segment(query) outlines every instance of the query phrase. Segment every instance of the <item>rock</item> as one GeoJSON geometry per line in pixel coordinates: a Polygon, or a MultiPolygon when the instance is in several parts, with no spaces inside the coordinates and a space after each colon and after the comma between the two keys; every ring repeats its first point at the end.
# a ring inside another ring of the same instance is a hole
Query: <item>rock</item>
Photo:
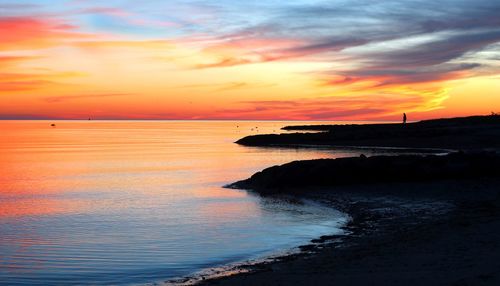
{"type": "Polygon", "coordinates": [[[315,245],[303,245],[299,246],[299,249],[302,251],[311,251],[315,249],[316,248],[315,245]]]}
{"type": "Polygon", "coordinates": [[[231,184],[230,187],[254,190],[262,194],[271,194],[285,192],[301,192],[310,187],[337,186],[358,184],[417,182],[422,182],[444,180],[485,178],[500,177],[500,155],[486,152],[476,153],[465,153],[452,153],[444,156],[430,155],[425,156],[415,155],[358,157],[296,161],[279,166],[270,167],[254,174],[248,179],[231,184]]]}

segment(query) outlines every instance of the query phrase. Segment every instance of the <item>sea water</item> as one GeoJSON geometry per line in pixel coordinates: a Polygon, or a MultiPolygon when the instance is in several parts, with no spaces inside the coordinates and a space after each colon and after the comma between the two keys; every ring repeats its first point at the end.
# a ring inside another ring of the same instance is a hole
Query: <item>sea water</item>
{"type": "Polygon", "coordinates": [[[359,155],[359,150],[347,151],[324,149],[262,148],[240,146],[232,142],[246,135],[277,132],[291,122],[221,121],[0,121],[0,284],[18,285],[79,284],[138,284],[166,280],[187,275],[208,268],[265,256],[303,244],[320,235],[340,233],[339,227],[347,220],[345,215],[329,207],[272,198],[263,198],[246,191],[223,188],[226,184],[246,178],[262,168],[295,160],[359,155]]]}

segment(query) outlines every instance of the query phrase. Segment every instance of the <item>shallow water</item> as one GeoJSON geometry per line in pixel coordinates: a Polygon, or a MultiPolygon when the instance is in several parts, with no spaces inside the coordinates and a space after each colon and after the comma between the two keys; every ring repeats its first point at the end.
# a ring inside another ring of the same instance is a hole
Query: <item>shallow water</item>
{"type": "Polygon", "coordinates": [[[207,268],[259,257],[302,244],[319,235],[341,232],[338,227],[347,219],[344,215],[327,207],[262,198],[244,191],[221,188],[226,184],[245,178],[265,167],[294,160],[359,155],[359,151],[262,148],[243,147],[232,142],[248,134],[279,132],[279,128],[290,122],[170,121],[57,121],[54,128],[49,121],[0,121],[1,138],[0,143],[0,284],[137,284],[164,280],[185,275],[207,268]]]}

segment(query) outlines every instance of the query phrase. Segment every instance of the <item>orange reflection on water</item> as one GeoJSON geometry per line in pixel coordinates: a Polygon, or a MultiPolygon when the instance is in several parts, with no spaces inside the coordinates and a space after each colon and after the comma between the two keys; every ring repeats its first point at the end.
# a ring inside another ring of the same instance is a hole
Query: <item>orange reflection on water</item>
{"type": "MultiPolygon", "coordinates": [[[[75,284],[117,284],[115,279],[127,278],[122,269],[127,269],[128,278],[152,275],[162,266],[170,276],[180,268],[188,272],[198,271],[201,264],[216,261],[229,261],[246,253],[262,253],[274,247],[292,246],[299,237],[307,241],[332,229],[322,224],[333,220],[330,214],[318,218],[317,224],[304,221],[303,216],[310,212],[305,209],[289,214],[279,204],[269,203],[244,191],[222,188],[222,186],[247,177],[265,167],[295,160],[335,156],[331,151],[243,147],[232,143],[241,137],[252,134],[277,132],[287,122],[167,121],[0,121],[0,257],[0,280],[25,281],[41,281],[49,285],[62,283],[62,277],[82,277],[75,284]]],[[[130,284],[150,281],[143,277],[144,280],[126,280],[130,284]]]]}
{"type": "Polygon", "coordinates": [[[0,214],[0,218],[11,218],[23,216],[32,216],[51,215],[69,213],[73,213],[84,210],[86,206],[84,203],[76,201],[63,201],[55,199],[49,199],[38,198],[34,199],[18,199],[10,201],[4,201],[1,203],[0,214]]]}
{"type": "MultiPolygon", "coordinates": [[[[0,143],[0,197],[10,199],[0,202],[2,216],[43,214],[73,212],[82,207],[91,207],[93,211],[101,209],[123,209],[162,205],[172,206],[189,198],[241,198],[247,196],[246,192],[225,189],[221,186],[249,176],[256,171],[268,166],[298,159],[306,159],[332,156],[331,152],[309,150],[246,148],[233,143],[237,139],[250,134],[277,133],[287,122],[219,121],[16,121],[0,121],[2,136],[0,143]]],[[[231,212],[231,207],[227,205],[222,209],[218,209],[213,213],[231,212]]]]}

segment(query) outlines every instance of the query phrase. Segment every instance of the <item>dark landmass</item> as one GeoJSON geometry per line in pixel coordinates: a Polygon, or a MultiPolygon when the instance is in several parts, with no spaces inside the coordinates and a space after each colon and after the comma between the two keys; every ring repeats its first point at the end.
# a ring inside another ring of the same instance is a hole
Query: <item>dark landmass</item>
{"type": "Polygon", "coordinates": [[[310,244],[299,247],[301,253],[282,257],[270,262],[241,266],[224,276],[215,278],[203,277],[194,281],[202,285],[380,285],[388,286],[439,285],[500,285],[500,155],[495,152],[500,146],[500,115],[420,121],[404,125],[398,124],[296,126],[285,127],[286,130],[304,130],[321,132],[249,136],[239,140],[238,144],[250,146],[283,146],[288,147],[309,146],[439,148],[468,150],[444,155],[411,155],[360,157],[298,161],[268,168],[228,187],[245,189],[267,196],[291,196],[313,199],[328,204],[351,215],[351,220],[344,228],[347,235],[325,236],[312,240],[310,244]]]}
{"type": "Polygon", "coordinates": [[[500,177],[500,155],[492,152],[472,153],[457,152],[442,156],[434,155],[421,156],[415,155],[384,156],[339,158],[335,159],[323,159],[296,161],[279,166],[267,168],[255,174],[248,179],[231,184],[229,187],[255,190],[262,194],[278,193],[282,191],[288,192],[303,192],[308,189],[304,187],[355,185],[360,185],[378,183],[417,182],[443,180],[470,179],[478,179],[492,177],[500,177]]]}
{"type": "Polygon", "coordinates": [[[323,236],[299,247],[302,253],[283,257],[274,261],[240,267],[240,272],[233,270],[231,275],[197,281],[202,285],[380,285],[388,286],[439,285],[500,285],[500,186],[500,156],[495,153],[466,153],[461,152],[440,156],[382,156],[298,161],[265,169],[246,180],[235,183],[230,187],[250,189],[263,195],[293,194],[327,203],[349,214],[352,219],[344,228],[348,235],[323,236]]]}
{"type": "Polygon", "coordinates": [[[348,125],[322,125],[300,126],[289,126],[282,128],[286,130],[323,131],[314,133],[292,133],[257,135],[247,136],[235,142],[246,146],[292,146],[315,145],[340,146],[361,146],[429,148],[470,149],[500,149],[500,115],[490,115],[488,116],[475,116],[458,118],[427,120],[413,123],[401,124],[370,124],[348,125]]]}

